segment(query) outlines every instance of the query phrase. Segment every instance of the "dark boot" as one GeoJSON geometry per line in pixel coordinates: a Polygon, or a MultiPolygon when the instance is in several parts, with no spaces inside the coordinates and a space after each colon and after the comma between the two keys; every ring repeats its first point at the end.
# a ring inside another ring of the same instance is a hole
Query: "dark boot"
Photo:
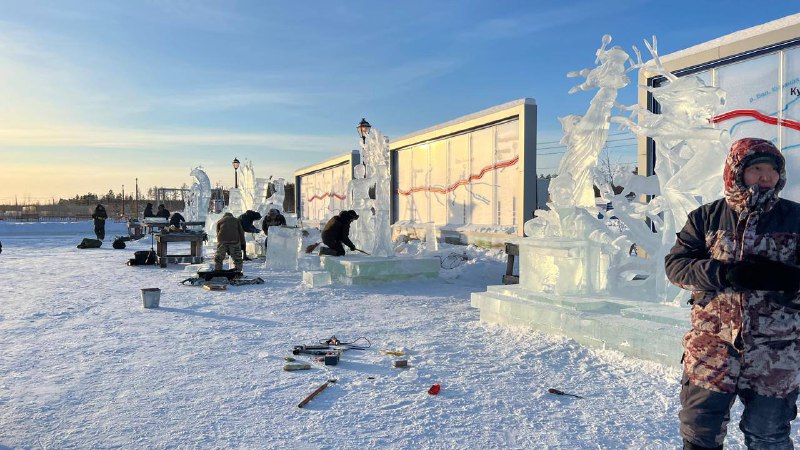
{"type": "Polygon", "coordinates": [[[683,450],[722,450],[723,446],[722,445],[715,447],[705,447],[695,444],[692,443],[684,439],[683,444],[683,450]]]}

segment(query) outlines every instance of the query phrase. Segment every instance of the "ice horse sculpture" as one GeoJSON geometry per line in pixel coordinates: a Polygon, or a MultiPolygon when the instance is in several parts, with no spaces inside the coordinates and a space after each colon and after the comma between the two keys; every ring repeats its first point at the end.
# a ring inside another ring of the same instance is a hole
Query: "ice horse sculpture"
{"type": "Polygon", "coordinates": [[[678,305],[686,294],[667,281],[662,265],[664,258],[674,243],[674,236],[683,226],[689,213],[703,204],[721,197],[723,193],[722,173],[731,138],[727,130],[713,128],[708,119],[720,114],[725,103],[725,93],[722,89],[708,86],[698,77],[677,77],[664,68],[658,56],[655,36],[652,45],[645,43],[653,57],[653,63],[646,69],[665,78],[666,82],[658,87],[648,89],[661,106],[661,114],[655,114],[638,106],[624,107],[638,117],[638,123],[623,117],[615,117],[610,120],[621,124],[638,135],[652,138],[656,144],[655,175],[647,178],[656,178],[659,186],[639,189],[644,177],[628,173],[620,177],[619,183],[626,189],[616,196],[608,186],[603,189],[605,199],[623,207],[618,209],[623,216],[632,218],[628,222],[645,217],[655,226],[661,241],[648,243],[648,257],[656,265],[651,270],[654,275],[652,282],[660,300],[678,305]],[[621,201],[629,192],[656,196],[649,203],[621,201]]]}
{"type": "Polygon", "coordinates": [[[210,179],[200,166],[191,170],[190,175],[195,179],[190,190],[189,197],[185,211],[187,221],[204,222],[208,214],[210,198],[211,198],[211,188],[210,179]]]}

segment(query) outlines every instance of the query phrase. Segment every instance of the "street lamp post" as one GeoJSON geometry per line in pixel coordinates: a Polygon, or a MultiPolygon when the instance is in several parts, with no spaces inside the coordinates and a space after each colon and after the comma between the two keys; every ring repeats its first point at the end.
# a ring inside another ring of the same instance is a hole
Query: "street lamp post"
{"type": "Polygon", "coordinates": [[[238,189],[238,169],[240,165],[239,159],[235,158],[232,163],[233,166],[235,170],[235,188],[238,189]]]}
{"type": "Polygon", "coordinates": [[[368,134],[371,128],[371,125],[364,119],[366,118],[362,118],[360,122],[357,126],[357,131],[362,140],[362,144],[365,144],[367,134],[368,134]]]}

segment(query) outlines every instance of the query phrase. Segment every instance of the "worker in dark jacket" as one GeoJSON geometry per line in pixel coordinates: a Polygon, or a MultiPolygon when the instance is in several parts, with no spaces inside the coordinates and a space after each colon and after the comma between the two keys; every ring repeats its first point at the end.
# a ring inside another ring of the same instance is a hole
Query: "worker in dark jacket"
{"type": "Polygon", "coordinates": [[[105,235],[105,223],[107,218],[108,218],[106,210],[102,204],[98,204],[95,209],[91,217],[93,218],[94,224],[94,231],[98,240],[103,240],[105,235]]]}
{"type": "Polygon", "coordinates": [[[176,229],[183,229],[184,225],[185,219],[180,213],[176,212],[171,215],[169,223],[171,227],[173,227],[176,229]]]}
{"type": "Polygon", "coordinates": [[[286,226],[286,220],[284,216],[280,214],[279,210],[273,208],[269,210],[267,215],[262,222],[262,229],[265,235],[268,235],[268,231],[269,227],[274,226],[286,226]]]}
{"type": "Polygon", "coordinates": [[[250,233],[259,233],[259,231],[253,224],[254,221],[261,219],[260,213],[251,210],[247,210],[244,214],[240,215],[238,219],[239,219],[245,232],[250,233]]]}
{"type": "Polygon", "coordinates": [[[332,218],[327,222],[322,231],[321,235],[323,243],[333,252],[335,256],[341,256],[345,255],[344,244],[353,252],[356,248],[349,237],[350,226],[353,220],[360,218],[354,210],[347,210],[332,218]]]}
{"type": "Polygon", "coordinates": [[[731,407],[738,396],[744,407],[739,426],[743,433],[748,448],[791,449],[790,422],[795,418],[800,377],[800,269],[797,265],[800,257],[800,204],[777,196],[786,183],[785,160],[780,151],[770,142],[762,139],[747,138],[735,141],[726,160],[724,174],[725,197],[692,211],[674,246],[665,259],[667,276],[671,282],[692,292],[691,329],[684,338],[683,379],[681,393],[680,429],[685,449],[722,448],[731,407]]]}
{"type": "Polygon", "coordinates": [[[216,271],[222,270],[222,265],[224,260],[227,255],[231,255],[236,271],[241,272],[243,268],[242,247],[245,238],[243,229],[240,221],[229,212],[226,212],[216,225],[217,235],[217,249],[214,259],[216,271]]]}
{"type": "Polygon", "coordinates": [[[161,217],[169,220],[170,214],[169,210],[166,209],[164,204],[160,204],[157,211],[155,215],[155,217],[161,217]]]}
{"type": "Polygon", "coordinates": [[[279,210],[273,208],[268,211],[267,215],[262,222],[262,229],[264,233],[267,237],[264,242],[265,256],[268,244],[268,232],[270,227],[275,226],[286,226],[286,220],[284,216],[280,214],[279,210]]]}
{"type": "Polygon", "coordinates": [[[143,218],[155,217],[155,215],[153,211],[153,204],[148,202],[145,207],[143,214],[143,218]]]}

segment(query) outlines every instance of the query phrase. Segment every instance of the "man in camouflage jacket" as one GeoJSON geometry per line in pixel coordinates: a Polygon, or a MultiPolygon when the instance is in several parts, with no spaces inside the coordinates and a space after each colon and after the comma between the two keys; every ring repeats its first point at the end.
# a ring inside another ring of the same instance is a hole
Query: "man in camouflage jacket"
{"type": "Polygon", "coordinates": [[[667,275],[671,282],[692,292],[691,329],[684,338],[684,374],[681,393],[680,429],[685,449],[722,448],[731,406],[738,395],[745,408],[739,427],[744,433],[747,448],[791,449],[790,422],[796,417],[800,367],[800,270],[797,266],[800,235],[800,204],[777,197],[778,192],[786,185],[785,161],[780,151],[769,141],[747,137],[733,143],[726,160],[724,174],[725,198],[707,204],[690,213],[686,224],[677,236],[677,241],[665,259],[667,275]]]}

